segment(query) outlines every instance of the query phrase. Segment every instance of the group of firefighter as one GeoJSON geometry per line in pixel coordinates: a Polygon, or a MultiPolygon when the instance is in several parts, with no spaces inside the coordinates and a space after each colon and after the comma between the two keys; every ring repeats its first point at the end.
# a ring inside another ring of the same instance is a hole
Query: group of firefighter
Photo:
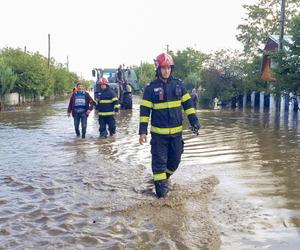
{"type": "MultiPolygon", "coordinates": [[[[164,52],[156,57],[156,79],[150,83],[145,87],[140,107],[139,140],[139,144],[147,143],[148,124],[151,120],[151,140],[152,168],[155,191],[158,198],[165,197],[169,190],[169,179],[178,167],[181,160],[181,156],[183,152],[184,144],[182,136],[183,126],[183,119],[182,108],[186,113],[193,132],[198,133],[200,125],[192,99],[181,80],[172,75],[174,68],[174,62],[171,56],[164,52]]],[[[116,131],[116,125],[114,116],[119,110],[118,99],[114,91],[110,89],[106,78],[100,78],[99,82],[101,90],[96,94],[95,102],[85,90],[82,84],[77,84],[76,89],[71,96],[68,109],[68,117],[72,112],[76,135],[85,138],[87,121],[87,117],[95,105],[98,113],[100,126],[99,131],[101,137],[113,136],[116,131]],[[79,126],[81,121],[82,132],[80,135],[79,126]]]]}

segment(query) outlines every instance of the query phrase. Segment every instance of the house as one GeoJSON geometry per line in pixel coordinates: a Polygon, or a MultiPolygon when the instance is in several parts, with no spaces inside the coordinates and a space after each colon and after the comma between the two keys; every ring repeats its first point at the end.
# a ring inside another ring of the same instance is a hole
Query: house
{"type": "MultiPolygon", "coordinates": [[[[269,37],[267,39],[262,60],[261,80],[266,81],[273,81],[277,80],[273,77],[272,72],[272,68],[275,68],[277,63],[273,62],[269,56],[270,52],[274,52],[274,51],[278,50],[279,46],[279,36],[277,35],[269,35],[269,37]]],[[[293,42],[292,41],[292,36],[284,36],[283,40],[289,43],[293,42]]],[[[289,49],[285,46],[284,45],[284,50],[288,50],[289,49]]]]}

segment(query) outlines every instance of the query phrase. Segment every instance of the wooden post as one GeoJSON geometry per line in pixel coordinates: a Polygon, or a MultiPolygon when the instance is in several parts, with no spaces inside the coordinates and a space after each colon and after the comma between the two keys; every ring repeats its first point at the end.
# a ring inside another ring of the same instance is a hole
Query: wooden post
{"type": "Polygon", "coordinates": [[[48,69],[50,66],[50,34],[48,34],[48,69]]]}

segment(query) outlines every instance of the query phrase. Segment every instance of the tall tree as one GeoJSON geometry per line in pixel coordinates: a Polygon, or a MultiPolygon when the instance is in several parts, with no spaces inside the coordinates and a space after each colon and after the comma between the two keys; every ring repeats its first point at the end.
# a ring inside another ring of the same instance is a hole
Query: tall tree
{"type": "Polygon", "coordinates": [[[238,51],[225,50],[221,50],[215,52],[209,56],[209,58],[206,62],[205,67],[203,71],[203,79],[201,83],[201,86],[203,90],[201,97],[203,100],[204,104],[209,104],[214,98],[218,98],[222,101],[227,102],[233,98],[238,96],[244,93],[244,88],[242,80],[245,74],[243,69],[243,65],[247,62],[241,59],[238,51]]]}
{"type": "MultiPolygon", "coordinates": [[[[62,94],[71,90],[74,85],[78,80],[78,76],[74,73],[68,71],[64,65],[56,62],[52,57],[50,61],[50,67],[48,67],[48,59],[37,52],[33,53],[28,52],[26,53],[19,49],[5,48],[0,51],[0,59],[6,68],[2,68],[2,75],[9,75],[10,69],[16,78],[14,82],[12,90],[26,96],[34,98],[39,95],[48,96],[62,94]]],[[[3,87],[1,91],[5,91],[3,87]]],[[[11,90],[12,86],[8,89],[11,90]]]]}
{"type": "Polygon", "coordinates": [[[134,67],[135,72],[137,75],[139,83],[141,86],[141,87],[145,86],[145,85],[153,80],[154,80],[155,74],[155,70],[154,63],[141,63],[140,66],[136,67],[134,67]]]}
{"type": "MultiPolygon", "coordinates": [[[[256,4],[243,6],[247,13],[247,17],[243,19],[243,24],[238,25],[239,34],[236,36],[238,41],[240,41],[244,46],[244,51],[245,55],[250,56],[254,56],[259,54],[260,50],[266,39],[270,34],[279,34],[279,25],[281,4],[281,0],[258,0],[256,4]]],[[[292,18],[294,16],[300,13],[300,0],[289,0],[286,4],[286,23],[288,24],[292,18]]]]}
{"type": "Polygon", "coordinates": [[[3,96],[11,91],[13,88],[17,79],[17,77],[14,73],[12,69],[3,63],[0,62],[0,97],[3,96]]]}
{"type": "Polygon", "coordinates": [[[275,89],[279,92],[294,93],[292,94],[300,96],[300,14],[292,19],[290,26],[290,33],[292,37],[290,42],[286,41],[284,45],[286,49],[280,50],[273,55],[273,59],[277,62],[277,66],[275,70],[275,79],[276,77],[275,89]]]}
{"type": "Polygon", "coordinates": [[[201,73],[203,66],[204,61],[207,59],[207,55],[203,53],[192,48],[189,47],[183,50],[180,50],[175,53],[171,51],[170,53],[174,59],[176,76],[180,78],[185,81],[192,77],[196,75],[200,80],[201,76],[201,73]]]}

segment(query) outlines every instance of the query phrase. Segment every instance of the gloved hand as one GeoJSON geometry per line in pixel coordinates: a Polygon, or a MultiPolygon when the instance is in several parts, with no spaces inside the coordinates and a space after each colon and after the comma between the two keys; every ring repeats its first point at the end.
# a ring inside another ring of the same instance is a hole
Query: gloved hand
{"type": "Polygon", "coordinates": [[[201,127],[200,123],[198,122],[197,122],[193,124],[191,128],[192,132],[196,134],[197,135],[199,135],[199,132],[198,132],[201,127]]]}
{"type": "Polygon", "coordinates": [[[115,108],[114,111],[116,113],[120,112],[119,111],[119,108],[115,108]]]}

